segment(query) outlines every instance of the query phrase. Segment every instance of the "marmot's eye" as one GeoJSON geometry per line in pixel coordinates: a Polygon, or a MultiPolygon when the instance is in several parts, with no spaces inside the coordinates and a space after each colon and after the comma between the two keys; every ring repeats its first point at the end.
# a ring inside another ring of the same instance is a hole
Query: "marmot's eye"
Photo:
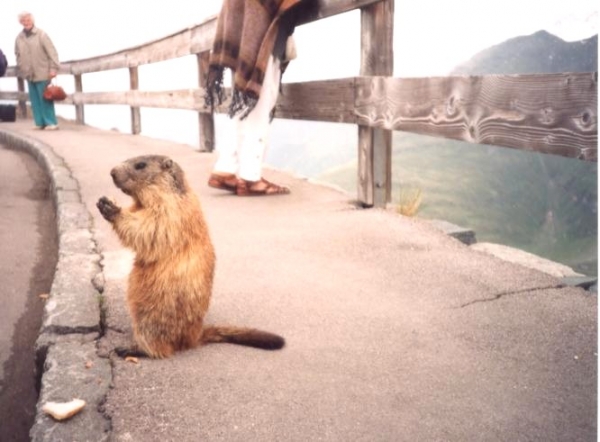
{"type": "Polygon", "coordinates": [[[147,163],[142,161],[135,164],[134,167],[137,170],[141,170],[145,168],[147,164],[145,164],[147,163]]]}

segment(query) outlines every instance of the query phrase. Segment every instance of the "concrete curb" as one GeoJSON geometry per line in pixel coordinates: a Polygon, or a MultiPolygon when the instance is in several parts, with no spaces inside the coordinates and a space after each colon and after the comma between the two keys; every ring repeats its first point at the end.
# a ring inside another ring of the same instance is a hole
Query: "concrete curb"
{"type": "Polygon", "coordinates": [[[443,220],[425,220],[428,224],[468,246],[473,250],[491,255],[504,261],[510,262],[548,274],[559,279],[562,286],[578,287],[593,293],[597,293],[598,289],[598,279],[574,272],[574,270],[567,266],[521,250],[499,244],[489,243],[479,243],[476,238],[475,232],[471,229],[462,227],[443,220]]]}
{"type": "Polygon", "coordinates": [[[101,256],[97,251],[92,232],[92,218],[82,201],[79,186],[63,159],[57,155],[49,145],[29,137],[0,129],[0,142],[10,148],[27,152],[32,155],[45,170],[50,178],[56,213],[59,255],[49,298],[45,304],[43,320],[35,348],[39,380],[39,394],[35,422],[29,433],[32,441],[56,441],[60,440],[99,441],[108,440],[111,426],[110,421],[101,411],[112,380],[112,371],[110,361],[97,355],[96,342],[103,332],[102,305],[103,278],[100,263],[101,256]],[[86,400],[86,406],[82,412],[67,421],[57,422],[42,412],[41,408],[46,401],[65,402],[75,398],[86,400]]]}

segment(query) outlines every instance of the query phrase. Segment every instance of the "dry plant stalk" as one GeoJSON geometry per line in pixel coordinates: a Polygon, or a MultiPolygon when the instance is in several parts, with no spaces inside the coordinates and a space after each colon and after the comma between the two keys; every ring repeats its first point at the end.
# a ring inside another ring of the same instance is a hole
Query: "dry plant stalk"
{"type": "Polygon", "coordinates": [[[418,211],[420,207],[422,200],[422,193],[421,189],[417,188],[412,188],[401,187],[398,202],[396,207],[396,211],[402,215],[410,217],[414,216],[418,211]]]}

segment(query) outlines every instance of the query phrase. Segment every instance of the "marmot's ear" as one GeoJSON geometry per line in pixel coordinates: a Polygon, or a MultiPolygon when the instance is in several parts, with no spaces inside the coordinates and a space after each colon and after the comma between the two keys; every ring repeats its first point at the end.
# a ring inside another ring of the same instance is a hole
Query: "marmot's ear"
{"type": "MultiPolygon", "coordinates": [[[[172,183],[174,188],[177,192],[182,194],[186,192],[186,187],[184,173],[178,164],[171,160],[169,160],[164,162],[166,163],[168,162],[168,173],[172,178],[172,183]]],[[[162,167],[167,167],[165,163],[162,167]]]]}
{"type": "Polygon", "coordinates": [[[173,165],[173,163],[172,159],[168,158],[166,158],[162,161],[161,166],[163,170],[171,169],[173,165]]]}

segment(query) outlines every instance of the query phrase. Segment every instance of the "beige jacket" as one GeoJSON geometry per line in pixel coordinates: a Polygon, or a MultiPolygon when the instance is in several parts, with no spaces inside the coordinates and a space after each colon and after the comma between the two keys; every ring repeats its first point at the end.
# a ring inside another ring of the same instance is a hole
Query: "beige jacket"
{"type": "Polygon", "coordinates": [[[28,36],[24,30],[18,34],[15,44],[15,52],[18,72],[18,76],[27,80],[36,82],[47,80],[50,78],[49,72],[53,71],[57,73],[60,65],[57,52],[52,42],[46,33],[37,27],[33,27],[28,36]]]}

